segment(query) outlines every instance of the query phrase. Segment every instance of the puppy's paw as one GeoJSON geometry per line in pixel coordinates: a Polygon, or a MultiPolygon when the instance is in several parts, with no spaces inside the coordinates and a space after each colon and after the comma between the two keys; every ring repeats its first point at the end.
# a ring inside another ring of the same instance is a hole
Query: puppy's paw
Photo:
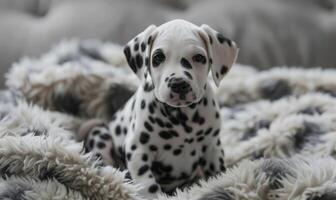
{"type": "Polygon", "coordinates": [[[101,126],[106,127],[107,130],[108,128],[108,127],[106,123],[103,120],[99,119],[92,119],[85,122],[81,125],[77,134],[77,140],[81,141],[85,140],[85,139],[92,131],[94,127],[101,126]]]}

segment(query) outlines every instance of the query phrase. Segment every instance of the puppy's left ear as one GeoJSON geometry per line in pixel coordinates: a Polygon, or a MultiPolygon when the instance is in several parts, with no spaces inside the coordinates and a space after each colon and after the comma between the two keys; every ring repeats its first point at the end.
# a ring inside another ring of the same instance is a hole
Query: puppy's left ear
{"type": "Polygon", "coordinates": [[[149,60],[151,52],[151,50],[156,31],[156,26],[154,25],[150,25],[150,26],[146,28],[146,29],[128,42],[124,48],[124,53],[127,61],[133,72],[137,75],[140,80],[142,80],[146,71],[149,66],[149,60]]]}
{"type": "Polygon", "coordinates": [[[230,69],[235,62],[237,58],[239,49],[237,47],[235,42],[229,39],[224,37],[221,33],[219,33],[207,25],[203,25],[199,28],[201,28],[201,35],[206,44],[208,52],[209,62],[210,67],[212,72],[212,76],[217,87],[219,86],[220,82],[230,69]]]}

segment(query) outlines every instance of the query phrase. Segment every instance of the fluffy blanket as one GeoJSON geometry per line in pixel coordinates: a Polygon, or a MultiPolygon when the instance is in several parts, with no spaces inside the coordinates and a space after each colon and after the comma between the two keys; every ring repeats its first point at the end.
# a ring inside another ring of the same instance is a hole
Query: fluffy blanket
{"type": "MultiPolygon", "coordinates": [[[[118,200],[141,199],[137,194],[138,186],[126,181],[122,172],[109,166],[102,166],[99,160],[83,149],[79,132],[80,125],[87,119],[98,118],[108,121],[136,90],[138,81],[126,65],[121,46],[97,41],[65,41],[40,58],[26,58],[15,64],[7,75],[8,91],[3,91],[0,95],[0,176],[0,199],[114,199],[118,200]]],[[[258,71],[249,66],[235,65],[216,92],[221,106],[222,124],[221,137],[228,171],[218,176],[204,180],[182,191],[178,190],[174,196],[160,195],[159,200],[238,200],[242,199],[275,200],[285,199],[296,200],[330,200],[336,198],[336,111],[336,70],[326,70],[278,67],[267,71],[258,71]]]]}

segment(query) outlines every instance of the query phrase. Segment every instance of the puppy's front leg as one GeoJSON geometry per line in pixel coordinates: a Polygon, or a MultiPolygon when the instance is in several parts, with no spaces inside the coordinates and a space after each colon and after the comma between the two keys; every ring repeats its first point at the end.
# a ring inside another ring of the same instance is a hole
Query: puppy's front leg
{"type": "Polygon", "coordinates": [[[219,173],[224,172],[225,172],[224,157],[224,151],[222,148],[221,143],[219,137],[218,139],[213,141],[212,143],[205,147],[203,147],[205,152],[204,156],[200,158],[199,163],[202,169],[202,171],[205,176],[206,177],[213,176],[219,173]]]}
{"type": "Polygon", "coordinates": [[[126,151],[127,167],[130,173],[132,180],[142,188],[140,192],[141,195],[149,199],[154,199],[161,190],[160,186],[156,182],[155,178],[151,170],[151,166],[154,158],[153,153],[148,151],[147,146],[141,146],[135,143],[131,143],[133,144],[126,145],[126,151]]]}

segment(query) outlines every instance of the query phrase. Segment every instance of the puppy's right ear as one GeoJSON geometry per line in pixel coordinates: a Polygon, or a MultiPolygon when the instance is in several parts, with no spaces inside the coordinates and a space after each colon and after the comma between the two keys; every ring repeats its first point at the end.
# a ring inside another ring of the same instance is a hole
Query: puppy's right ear
{"type": "Polygon", "coordinates": [[[230,69],[235,62],[237,58],[239,50],[235,42],[225,37],[220,33],[213,29],[207,25],[203,25],[199,28],[201,28],[200,33],[205,42],[208,50],[209,62],[212,73],[212,76],[216,85],[219,86],[220,82],[230,69]]]}
{"type": "Polygon", "coordinates": [[[128,42],[124,48],[124,53],[127,61],[133,72],[137,75],[140,80],[143,79],[145,73],[150,64],[149,62],[151,54],[152,45],[157,32],[156,31],[156,27],[155,25],[151,25],[148,27],[134,38],[128,42]]]}

